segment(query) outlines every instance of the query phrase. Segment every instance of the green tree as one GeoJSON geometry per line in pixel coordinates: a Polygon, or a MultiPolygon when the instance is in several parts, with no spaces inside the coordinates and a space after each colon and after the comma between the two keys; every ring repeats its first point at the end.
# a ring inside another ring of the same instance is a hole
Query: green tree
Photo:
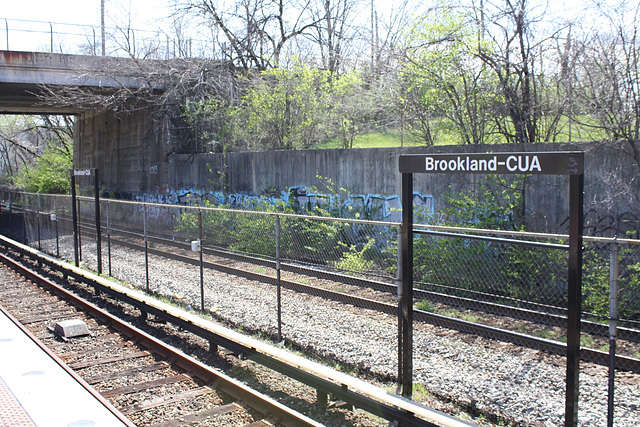
{"type": "Polygon", "coordinates": [[[245,126],[235,126],[236,130],[241,131],[244,127],[245,137],[249,148],[266,150],[275,149],[298,149],[307,148],[322,139],[327,111],[329,88],[329,72],[320,70],[313,70],[300,64],[291,69],[271,69],[263,71],[258,80],[253,80],[242,98],[242,105],[236,108],[233,113],[234,120],[242,122],[245,126]]]}
{"type": "Polygon", "coordinates": [[[480,182],[477,190],[460,193],[453,197],[444,197],[446,202],[451,206],[442,210],[447,216],[450,221],[457,225],[468,227],[491,229],[508,229],[522,232],[524,225],[524,177],[518,177],[508,180],[498,175],[487,175],[485,179],[480,182]]]}
{"type": "Polygon", "coordinates": [[[57,149],[51,145],[45,149],[43,154],[37,159],[33,165],[23,168],[16,179],[16,184],[27,191],[31,192],[53,194],[65,194],[69,192],[70,186],[70,170],[72,167],[72,156],[57,149]]]}
{"type": "Polygon", "coordinates": [[[330,121],[332,130],[337,133],[343,148],[353,148],[353,141],[358,134],[364,131],[370,122],[375,111],[374,102],[374,98],[369,88],[365,87],[365,83],[359,73],[353,71],[333,78],[331,82],[330,91],[330,107],[331,116],[330,121]]]}
{"type": "Polygon", "coordinates": [[[477,46],[477,28],[452,6],[445,4],[427,11],[410,29],[407,38],[407,64],[403,71],[417,114],[420,132],[424,136],[427,143],[433,143],[433,122],[446,122],[453,126],[461,142],[467,144],[486,143],[492,131],[492,106],[497,101],[493,83],[486,67],[477,58],[474,50],[477,46]]]}

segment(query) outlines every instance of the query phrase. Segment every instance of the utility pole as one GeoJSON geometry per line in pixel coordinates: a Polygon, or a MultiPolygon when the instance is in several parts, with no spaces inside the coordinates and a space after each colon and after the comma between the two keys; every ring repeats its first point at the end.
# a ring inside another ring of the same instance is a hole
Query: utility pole
{"type": "Polygon", "coordinates": [[[101,24],[102,46],[102,57],[106,56],[106,41],[105,20],[105,0],[101,0],[101,24]]]}
{"type": "Polygon", "coordinates": [[[375,33],[374,28],[374,0],[371,0],[371,68],[373,71],[374,65],[375,52],[374,47],[374,36],[375,33]]]}

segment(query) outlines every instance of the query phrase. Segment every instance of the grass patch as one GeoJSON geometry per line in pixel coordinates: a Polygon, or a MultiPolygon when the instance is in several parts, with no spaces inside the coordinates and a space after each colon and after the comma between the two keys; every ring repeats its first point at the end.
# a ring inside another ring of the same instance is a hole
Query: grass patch
{"type": "Polygon", "coordinates": [[[557,334],[550,330],[546,329],[542,329],[542,330],[535,331],[531,334],[536,337],[549,340],[553,340],[557,339],[557,334]]]}
{"type": "Polygon", "coordinates": [[[480,318],[478,315],[467,313],[465,313],[460,316],[461,319],[472,323],[479,323],[477,322],[481,319],[480,318]]]}
{"type": "MultiPolygon", "coordinates": [[[[357,135],[353,143],[353,148],[364,148],[414,146],[422,146],[426,145],[424,141],[411,134],[406,132],[401,136],[399,129],[388,129],[390,130],[364,133],[357,135]]],[[[607,139],[606,133],[597,128],[590,127],[589,124],[595,124],[594,120],[586,116],[578,116],[576,120],[585,124],[571,122],[566,117],[562,117],[558,125],[558,135],[554,137],[555,141],[545,141],[548,142],[595,141],[607,139]]],[[[437,119],[432,122],[431,130],[435,145],[465,145],[457,129],[449,119],[437,119]]],[[[333,138],[312,146],[311,149],[329,149],[342,148],[342,141],[338,138],[333,138]]],[[[496,134],[485,141],[486,144],[503,144],[508,142],[504,136],[496,134]]],[[[507,122],[507,131],[513,132],[512,126],[507,122]]],[[[541,123],[542,128],[547,124],[541,123]]]]}
{"type": "Polygon", "coordinates": [[[270,269],[268,269],[265,267],[258,267],[254,268],[254,273],[260,274],[263,275],[269,275],[270,271],[270,269]]]}
{"type": "Polygon", "coordinates": [[[412,392],[412,400],[419,402],[428,400],[433,397],[432,393],[424,386],[420,383],[413,383],[412,392]]]}
{"type": "MultiPolygon", "coordinates": [[[[418,141],[410,135],[405,134],[403,141],[401,138],[400,132],[394,131],[390,131],[388,132],[373,132],[359,135],[354,139],[353,148],[399,147],[402,146],[421,146],[425,145],[423,141],[418,141]]],[[[313,146],[310,148],[317,149],[327,149],[342,148],[342,142],[337,138],[333,138],[331,139],[313,146]]]]}
{"type": "Polygon", "coordinates": [[[581,336],[580,341],[580,346],[583,347],[593,348],[595,342],[592,336],[587,334],[581,336]]]}
{"type": "Polygon", "coordinates": [[[450,310],[445,310],[438,314],[440,314],[446,317],[457,318],[459,317],[460,313],[456,311],[450,310]]]}
{"type": "Polygon", "coordinates": [[[423,299],[424,300],[420,300],[415,304],[415,308],[419,310],[430,312],[434,312],[435,310],[435,306],[429,300],[423,299]]]}

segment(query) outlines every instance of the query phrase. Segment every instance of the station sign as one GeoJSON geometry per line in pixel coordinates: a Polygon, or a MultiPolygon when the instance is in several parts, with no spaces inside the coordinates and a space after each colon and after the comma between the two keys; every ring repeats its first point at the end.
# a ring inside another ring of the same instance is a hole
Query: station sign
{"type": "Polygon", "coordinates": [[[452,173],[491,174],[542,174],[565,175],[582,175],[584,170],[584,157],[582,152],[538,152],[534,153],[492,153],[470,154],[435,154],[401,155],[399,159],[399,172],[404,173],[452,173]]]}
{"type": "Polygon", "coordinates": [[[75,170],[74,168],[73,172],[73,176],[92,176],[92,169],[87,169],[75,170]]]}

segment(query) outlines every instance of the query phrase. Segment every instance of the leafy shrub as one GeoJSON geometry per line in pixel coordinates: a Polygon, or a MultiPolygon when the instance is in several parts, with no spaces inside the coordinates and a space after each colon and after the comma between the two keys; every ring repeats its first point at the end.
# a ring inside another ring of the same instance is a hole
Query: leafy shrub
{"type": "MultiPolygon", "coordinates": [[[[439,236],[421,235],[414,238],[414,275],[417,282],[422,282],[430,288],[456,295],[517,304],[519,300],[562,306],[566,304],[566,255],[561,250],[535,248],[499,242],[439,236]]],[[[497,176],[488,175],[479,185],[479,190],[475,193],[468,191],[446,199],[449,206],[441,211],[439,217],[445,219],[445,224],[470,228],[519,230],[523,228],[523,215],[522,178],[509,181],[497,176]]]]}
{"type": "Polygon", "coordinates": [[[70,171],[72,167],[72,157],[49,146],[37,160],[35,164],[22,169],[16,179],[16,185],[24,189],[29,192],[55,194],[68,194],[71,185],[70,176],[70,171]]]}
{"type": "Polygon", "coordinates": [[[341,242],[338,243],[343,247],[347,249],[343,254],[340,260],[332,262],[334,266],[339,269],[344,270],[361,273],[371,269],[375,261],[366,259],[365,254],[374,244],[374,241],[371,237],[366,244],[359,250],[357,249],[357,245],[347,245],[341,242]]]}

